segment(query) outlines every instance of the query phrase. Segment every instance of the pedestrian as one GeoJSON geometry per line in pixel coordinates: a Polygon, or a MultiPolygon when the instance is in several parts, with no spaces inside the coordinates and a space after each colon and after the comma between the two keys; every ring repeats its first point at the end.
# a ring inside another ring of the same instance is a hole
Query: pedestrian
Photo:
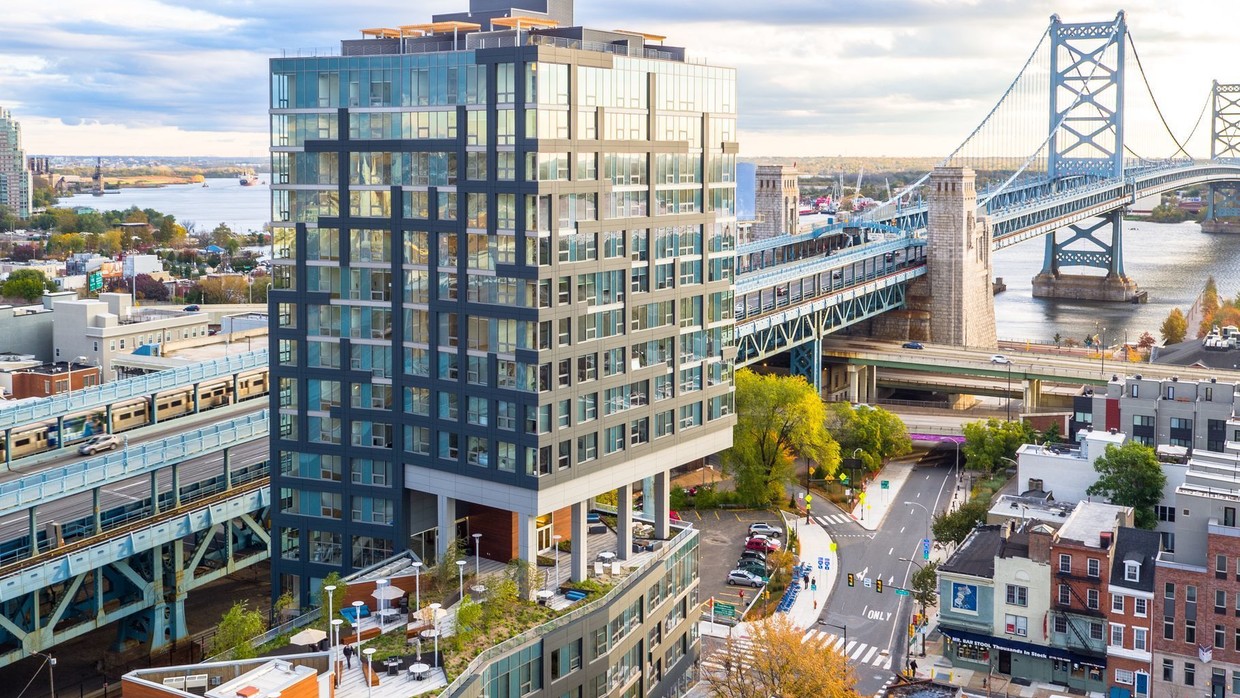
{"type": "Polygon", "coordinates": [[[803,574],[803,580],[804,586],[808,587],[810,582],[810,577],[808,573],[803,574]]]}
{"type": "Polygon", "coordinates": [[[354,653],[354,648],[350,645],[346,644],[343,650],[343,653],[346,660],[346,667],[351,669],[351,659],[354,653]]]}
{"type": "Polygon", "coordinates": [[[742,590],[738,590],[739,597],[741,605],[742,604],[744,604],[744,591],[742,590]]]}
{"type": "Polygon", "coordinates": [[[814,598],[813,601],[813,609],[817,611],[818,606],[818,602],[816,598],[814,598]]]}
{"type": "Polygon", "coordinates": [[[916,660],[911,660],[910,665],[911,669],[914,675],[916,674],[918,667],[916,660]]]}

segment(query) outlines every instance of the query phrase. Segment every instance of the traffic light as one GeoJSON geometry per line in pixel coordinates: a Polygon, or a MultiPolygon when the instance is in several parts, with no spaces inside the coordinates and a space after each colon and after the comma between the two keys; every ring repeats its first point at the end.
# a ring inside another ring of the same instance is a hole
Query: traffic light
{"type": "Polygon", "coordinates": [[[883,582],[880,578],[876,578],[875,581],[876,593],[883,593],[883,582]]]}
{"type": "Polygon", "coordinates": [[[908,627],[908,637],[911,639],[915,637],[916,633],[916,625],[910,623],[908,627]]]}
{"type": "Polygon", "coordinates": [[[855,577],[854,573],[848,573],[847,578],[847,583],[849,587],[855,587],[855,577]]]}

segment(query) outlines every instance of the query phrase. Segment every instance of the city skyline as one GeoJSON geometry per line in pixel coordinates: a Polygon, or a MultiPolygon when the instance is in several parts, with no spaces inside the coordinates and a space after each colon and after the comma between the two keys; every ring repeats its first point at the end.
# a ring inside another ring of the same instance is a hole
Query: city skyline
{"type": "MultiPolygon", "coordinates": [[[[737,68],[742,156],[943,156],[958,144],[996,101],[1028,55],[1053,11],[1066,22],[1107,20],[1115,15],[1116,5],[1092,0],[1065,8],[1049,2],[948,4],[931,1],[887,1],[866,7],[863,14],[843,3],[783,2],[758,6],[737,2],[717,3],[708,17],[695,7],[668,6],[642,0],[622,7],[584,2],[577,11],[584,24],[665,33],[669,45],[686,46],[692,57],[737,68]]],[[[267,153],[267,59],[313,47],[335,51],[339,39],[367,26],[391,26],[415,21],[415,15],[453,10],[454,0],[435,0],[416,10],[370,0],[350,5],[216,2],[196,6],[160,0],[126,0],[103,7],[76,0],[45,8],[24,0],[14,6],[0,32],[0,102],[23,126],[27,152],[42,155],[218,155],[259,158],[267,153]]],[[[1170,7],[1143,0],[1125,3],[1128,24],[1167,120],[1181,138],[1197,120],[1212,80],[1238,81],[1227,73],[1230,28],[1240,17],[1240,7],[1200,0],[1170,7]]],[[[1146,99],[1139,75],[1131,73],[1128,100],[1146,99]]],[[[1192,154],[1206,156],[1204,139],[1198,134],[1192,154]]]]}

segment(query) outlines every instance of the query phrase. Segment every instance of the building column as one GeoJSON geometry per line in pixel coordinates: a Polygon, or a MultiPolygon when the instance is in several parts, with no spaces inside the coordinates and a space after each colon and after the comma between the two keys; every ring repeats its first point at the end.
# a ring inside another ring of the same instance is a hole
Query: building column
{"type": "Polygon", "coordinates": [[[846,366],[847,378],[847,383],[848,401],[854,404],[859,403],[860,386],[859,367],[855,365],[850,364],[846,366]]]}
{"type": "Polygon", "coordinates": [[[633,513],[631,504],[633,492],[632,484],[630,483],[617,488],[617,520],[616,524],[617,538],[617,555],[620,560],[627,560],[631,556],[633,548],[633,513]]]}
{"type": "Polygon", "coordinates": [[[866,404],[876,405],[878,401],[877,380],[877,366],[867,366],[868,381],[867,386],[867,395],[866,404]]]}
{"type": "Polygon", "coordinates": [[[436,547],[437,558],[442,561],[448,548],[455,540],[456,500],[445,495],[437,495],[437,524],[436,547]]]}
{"type": "Polygon", "coordinates": [[[670,539],[670,471],[663,471],[655,474],[654,479],[655,514],[654,518],[655,538],[662,540],[670,539]]]}
{"type": "Polygon", "coordinates": [[[587,577],[587,560],[588,550],[587,541],[586,502],[578,502],[571,505],[571,527],[570,531],[571,543],[570,578],[574,582],[584,581],[587,577]]]}
{"type": "Polygon", "coordinates": [[[524,574],[519,576],[519,592],[522,598],[532,599],[537,583],[534,578],[537,573],[537,516],[520,512],[516,512],[515,517],[515,525],[517,529],[517,558],[529,565],[532,572],[529,576],[524,574]]]}

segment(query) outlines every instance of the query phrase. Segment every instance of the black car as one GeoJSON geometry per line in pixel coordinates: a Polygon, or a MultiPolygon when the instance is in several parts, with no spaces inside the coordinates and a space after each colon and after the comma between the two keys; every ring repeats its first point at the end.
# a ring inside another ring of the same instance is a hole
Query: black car
{"type": "Polygon", "coordinates": [[[922,343],[915,341],[909,341],[902,344],[902,348],[909,349],[919,350],[924,349],[924,345],[922,343]]]}
{"type": "Polygon", "coordinates": [[[756,550],[747,550],[749,549],[743,551],[738,562],[744,562],[750,560],[756,561],[764,565],[767,564],[767,558],[765,554],[756,550]]]}

